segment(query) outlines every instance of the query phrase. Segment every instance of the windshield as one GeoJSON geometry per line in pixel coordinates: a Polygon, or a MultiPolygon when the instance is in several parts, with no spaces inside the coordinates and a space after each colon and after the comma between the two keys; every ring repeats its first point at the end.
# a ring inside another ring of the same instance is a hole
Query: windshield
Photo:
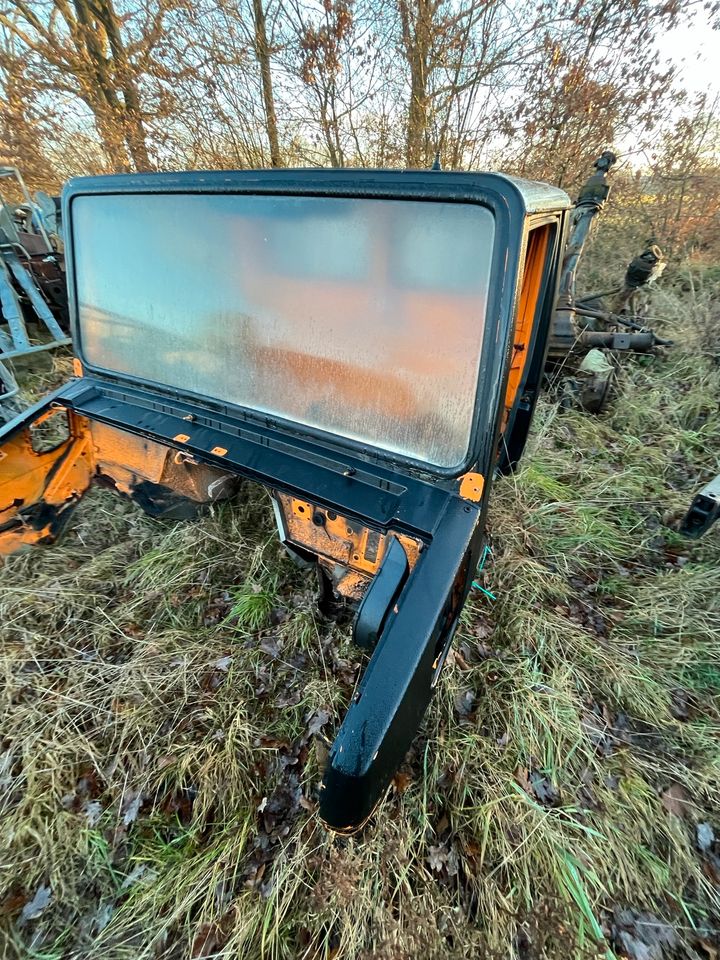
{"type": "Polygon", "coordinates": [[[469,447],[488,290],[494,223],[491,211],[478,205],[428,201],[268,195],[170,194],[79,195],[72,202],[72,226],[81,351],[89,365],[258,411],[440,467],[455,467],[463,461],[469,447]]]}

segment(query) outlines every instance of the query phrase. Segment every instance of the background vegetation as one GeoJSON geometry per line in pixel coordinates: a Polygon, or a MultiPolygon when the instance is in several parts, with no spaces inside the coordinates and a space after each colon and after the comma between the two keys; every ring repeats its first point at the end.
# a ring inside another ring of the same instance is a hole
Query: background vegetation
{"type": "Polygon", "coordinates": [[[362,0],[6,0],[0,7],[0,160],[21,167],[32,186],[56,190],[67,177],[80,173],[162,169],[300,165],[429,166],[437,151],[448,168],[498,168],[575,189],[602,147],[620,147],[631,192],[656,198],[646,226],[666,245],[707,243],[717,231],[718,159],[717,103],[711,90],[691,96],[683,92],[677,66],[661,60],[656,41],[675,28],[694,24],[709,31],[718,26],[718,0],[632,0],[622,3],[590,0],[362,0]]]}

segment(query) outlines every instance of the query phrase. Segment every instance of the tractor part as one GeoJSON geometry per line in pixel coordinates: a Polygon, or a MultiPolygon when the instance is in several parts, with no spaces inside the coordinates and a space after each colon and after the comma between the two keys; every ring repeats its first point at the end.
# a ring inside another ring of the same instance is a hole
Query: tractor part
{"type": "Polygon", "coordinates": [[[596,218],[602,212],[610,193],[608,174],[618,158],[607,150],[595,163],[595,172],[581,189],[570,219],[570,229],[562,264],[557,301],[549,347],[550,362],[562,361],[573,352],[578,353],[588,349],[601,348],[617,351],[647,352],[657,346],[671,345],[671,341],[660,339],[637,318],[623,315],[638,289],[661,276],[665,266],[662,252],[654,240],[649,241],[646,249],[628,265],[623,286],[578,298],[576,292],[577,269],[596,218]],[[602,298],[615,295],[614,310],[605,310],[602,298]],[[605,327],[622,326],[632,330],[634,334],[620,333],[611,329],[605,331],[605,327]]]}
{"type": "Polygon", "coordinates": [[[611,151],[605,151],[594,163],[595,172],[582,187],[570,218],[569,232],[561,269],[556,307],[549,347],[550,358],[563,358],[575,347],[578,331],[575,319],[575,293],[577,269],[595,219],[603,209],[610,193],[608,174],[618,159],[611,151]]]}
{"type": "Polygon", "coordinates": [[[565,377],[563,381],[560,402],[563,408],[578,407],[590,413],[601,413],[608,401],[615,378],[615,363],[612,356],[597,348],[590,348],[578,364],[574,375],[565,377]]]}
{"type": "Polygon", "coordinates": [[[626,270],[623,287],[618,291],[613,307],[613,313],[618,314],[624,313],[628,306],[632,306],[637,291],[647,285],[654,283],[663,273],[667,265],[662,251],[657,243],[652,239],[647,241],[646,249],[631,261],[626,270]]]}
{"type": "Polygon", "coordinates": [[[707,532],[720,516],[720,474],[703,488],[695,497],[680,526],[680,533],[691,539],[698,539],[707,532]]]}
{"type": "Polygon", "coordinates": [[[71,344],[68,334],[67,296],[61,240],[49,230],[58,230],[57,217],[51,218],[52,199],[42,195],[42,205],[33,202],[17,167],[0,167],[0,179],[13,179],[26,201],[17,208],[0,197],[0,404],[8,409],[8,402],[18,394],[18,387],[10,365],[13,359],[71,344]],[[26,320],[33,320],[43,332],[40,340],[31,341],[26,320]]]}
{"type": "MultiPolygon", "coordinates": [[[[11,370],[0,362],[0,403],[4,403],[11,400],[16,397],[19,392],[19,387],[11,370]]],[[[4,408],[0,407],[0,423],[2,419],[1,415],[4,408]]]]}
{"type": "Polygon", "coordinates": [[[665,263],[662,252],[654,241],[648,241],[646,250],[629,264],[623,286],[578,298],[576,292],[577,269],[596,218],[602,212],[610,193],[608,175],[616,160],[615,155],[606,150],[594,164],[595,172],[581,189],[570,218],[569,234],[561,269],[557,302],[553,317],[545,373],[550,383],[559,384],[560,403],[565,406],[579,405],[588,412],[598,413],[603,410],[609,398],[614,377],[614,366],[610,359],[603,360],[603,355],[624,352],[648,353],[660,346],[670,346],[673,342],[659,337],[642,322],[644,318],[626,314],[639,288],[661,276],[665,263]],[[605,308],[604,297],[613,297],[613,311],[605,308]]]}
{"type": "Polygon", "coordinates": [[[329,605],[355,612],[353,637],[370,659],[332,746],[319,797],[321,819],[336,832],[354,832],[368,819],[409,748],[438,681],[482,550],[486,509],[497,467],[510,469],[523,450],[544,368],[569,200],[556,188],[491,174],[430,171],[264,170],[256,171],[112,176],[74,180],[63,191],[70,306],[79,375],[0,430],[0,554],[55,540],[70,520],[74,506],[93,482],[111,486],[157,516],[232,495],[238,477],[258,482],[271,493],[281,540],[299,561],[318,569],[329,605]]]}

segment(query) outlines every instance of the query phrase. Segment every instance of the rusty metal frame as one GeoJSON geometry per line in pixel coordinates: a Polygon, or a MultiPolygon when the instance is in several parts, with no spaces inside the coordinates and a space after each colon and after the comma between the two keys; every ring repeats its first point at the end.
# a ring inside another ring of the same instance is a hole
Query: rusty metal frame
{"type": "MultiPolygon", "coordinates": [[[[12,223],[13,235],[9,237],[0,225],[0,321],[7,323],[7,332],[0,327],[0,403],[10,400],[18,394],[19,388],[9,362],[17,358],[71,344],[71,339],[61,327],[54,315],[43,287],[56,290],[60,282],[47,280],[44,275],[50,267],[58,271],[57,261],[62,259],[53,247],[42,220],[38,218],[37,225],[45,250],[41,256],[34,258],[22,245],[20,236],[12,223]],[[37,320],[51,337],[48,342],[32,344],[27,329],[20,296],[26,298],[37,320]]],[[[15,178],[29,208],[36,209],[19,170],[10,166],[2,166],[0,170],[0,179],[15,178]]],[[[5,200],[0,194],[0,211],[4,210],[10,218],[5,200]]]]}

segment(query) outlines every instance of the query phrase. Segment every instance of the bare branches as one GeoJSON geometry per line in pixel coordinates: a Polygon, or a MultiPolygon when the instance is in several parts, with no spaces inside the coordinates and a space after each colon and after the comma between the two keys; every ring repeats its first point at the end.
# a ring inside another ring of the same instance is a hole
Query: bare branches
{"type": "Polygon", "coordinates": [[[428,165],[439,148],[445,163],[455,167],[492,164],[571,187],[598,147],[631,135],[643,137],[665,122],[676,102],[673,73],[659,62],[653,37],[687,17],[697,4],[692,0],[637,0],[630,5],[601,0],[546,0],[539,6],[532,0],[138,0],[130,6],[117,0],[6,0],[0,9],[0,26],[18,48],[0,80],[2,88],[23,89],[29,118],[34,110],[64,117],[63,126],[35,138],[36,146],[57,155],[60,143],[83,144],[89,169],[137,170],[182,166],[319,164],[428,165]]]}

